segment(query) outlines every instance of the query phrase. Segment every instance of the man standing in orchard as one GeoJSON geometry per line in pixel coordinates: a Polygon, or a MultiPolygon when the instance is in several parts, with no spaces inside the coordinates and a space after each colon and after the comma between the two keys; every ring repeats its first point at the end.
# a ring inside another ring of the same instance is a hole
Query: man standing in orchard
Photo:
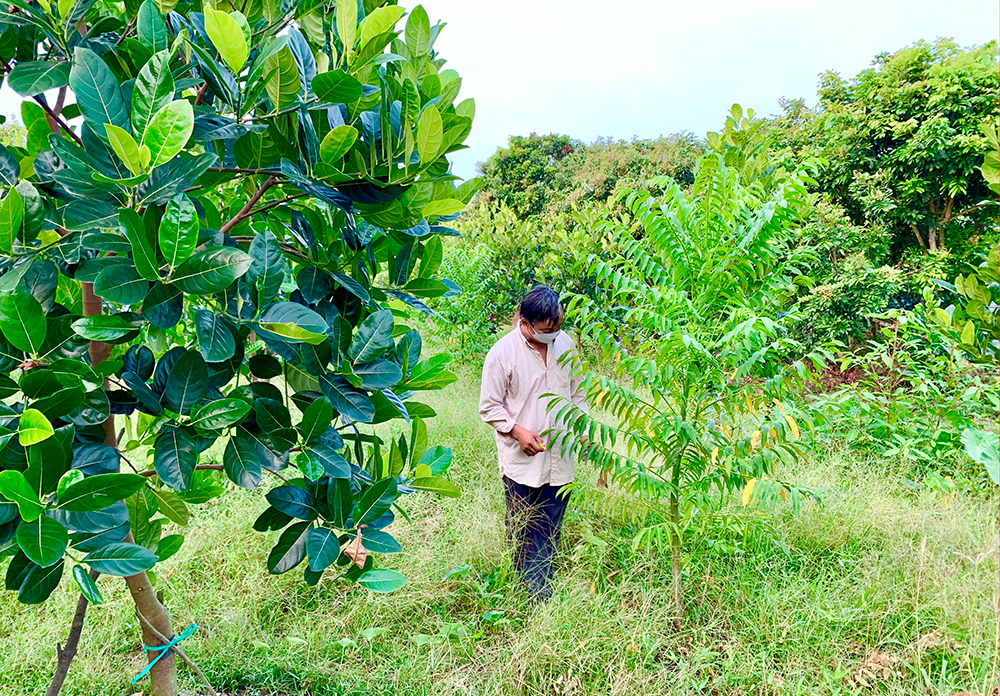
{"type": "Polygon", "coordinates": [[[559,447],[548,447],[542,433],[556,426],[555,415],[559,408],[549,410],[550,394],[570,400],[582,410],[587,408],[581,389],[582,378],[572,375],[570,363],[559,359],[574,348],[573,340],[561,330],[564,315],[557,292],[546,286],[537,286],[525,295],[520,305],[514,329],[498,341],[487,354],[483,369],[480,405],[480,416],[495,429],[500,472],[505,489],[508,532],[514,544],[515,566],[535,601],[547,600],[552,594],[553,558],[569,496],[560,495],[560,489],[574,480],[574,462],[571,454],[563,457],[559,447]]]}

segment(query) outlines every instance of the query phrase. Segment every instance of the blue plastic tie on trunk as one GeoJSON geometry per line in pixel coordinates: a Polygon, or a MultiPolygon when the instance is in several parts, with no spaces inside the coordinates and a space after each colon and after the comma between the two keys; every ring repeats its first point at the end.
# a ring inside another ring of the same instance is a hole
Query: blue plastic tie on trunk
{"type": "Polygon", "coordinates": [[[171,650],[175,646],[185,639],[191,636],[198,628],[197,624],[192,623],[180,634],[173,637],[166,645],[160,646],[145,646],[144,650],[148,652],[154,652],[159,651],[159,653],[145,668],[142,672],[132,679],[130,683],[134,684],[149,672],[155,664],[171,650]]]}

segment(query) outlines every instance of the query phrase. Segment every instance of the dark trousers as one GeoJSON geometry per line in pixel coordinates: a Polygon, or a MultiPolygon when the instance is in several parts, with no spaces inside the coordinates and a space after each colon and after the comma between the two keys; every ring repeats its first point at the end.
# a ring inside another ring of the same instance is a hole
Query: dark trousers
{"type": "Polygon", "coordinates": [[[553,576],[553,559],[559,540],[563,518],[568,502],[568,496],[558,496],[561,486],[544,485],[536,488],[517,483],[504,476],[503,481],[505,491],[507,512],[506,527],[514,549],[514,566],[533,597],[537,599],[547,599],[552,595],[551,580],[553,576]]]}

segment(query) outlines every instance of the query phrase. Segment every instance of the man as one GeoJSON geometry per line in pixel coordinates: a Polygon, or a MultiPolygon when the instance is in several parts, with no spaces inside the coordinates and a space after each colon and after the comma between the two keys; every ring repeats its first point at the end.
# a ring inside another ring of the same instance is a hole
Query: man
{"type": "Polygon", "coordinates": [[[536,286],[521,301],[514,330],[499,340],[488,353],[483,368],[480,407],[480,416],[495,429],[500,473],[505,487],[508,532],[514,541],[515,566],[535,601],[547,600],[552,593],[553,560],[568,499],[559,495],[560,489],[574,480],[574,462],[571,455],[563,457],[558,446],[549,448],[542,433],[558,425],[554,419],[558,408],[550,412],[547,407],[552,397],[541,398],[544,393],[568,398],[581,409],[587,408],[581,389],[582,378],[572,376],[570,366],[559,358],[575,348],[572,339],[560,330],[564,316],[557,292],[546,286],[536,286]]]}

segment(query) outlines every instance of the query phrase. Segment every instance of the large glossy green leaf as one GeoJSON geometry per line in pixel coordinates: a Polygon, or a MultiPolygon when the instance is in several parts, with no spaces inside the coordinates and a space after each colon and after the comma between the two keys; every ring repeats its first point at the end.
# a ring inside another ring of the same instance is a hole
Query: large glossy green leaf
{"type": "Polygon", "coordinates": [[[34,297],[17,292],[10,292],[0,297],[0,331],[11,345],[29,354],[36,355],[40,353],[46,337],[47,324],[41,305],[34,297]]]}
{"type": "Polygon", "coordinates": [[[320,100],[336,104],[344,103],[351,104],[357,101],[361,98],[363,90],[362,84],[358,79],[343,71],[336,70],[316,75],[312,80],[311,88],[320,100]]]}
{"type": "Polygon", "coordinates": [[[256,442],[245,436],[238,433],[227,442],[223,457],[224,471],[229,479],[238,486],[248,489],[256,489],[259,485],[262,473],[262,468],[258,457],[256,442]]]}
{"type": "MultiPolygon", "coordinates": [[[[151,57],[141,70],[133,86],[131,123],[134,136],[142,141],[155,114],[172,102],[174,95],[174,81],[169,68],[170,57],[168,51],[162,50],[151,57]]],[[[151,4],[150,0],[146,0],[144,7],[151,4]]]]}
{"type": "Polygon", "coordinates": [[[200,309],[195,311],[195,317],[194,324],[200,352],[207,362],[215,363],[227,360],[235,354],[236,347],[233,335],[220,315],[206,310],[200,309]]]}
{"type": "Polygon", "coordinates": [[[105,124],[105,130],[110,144],[115,153],[127,167],[133,176],[137,176],[143,172],[149,161],[149,148],[141,148],[127,131],[112,124],[105,124]]]}
{"type": "Polygon", "coordinates": [[[139,545],[121,542],[115,542],[106,545],[90,553],[82,559],[83,563],[103,574],[119,577],[126,577],[140,573],[150,569],[157,563],[157,557],[153,552],[139,545]]]}
{"type": "Polygon", "coordinates": [[[94,293],[103,299],[123,305],[131,305],[141,303],[148,293],[150,285],[149,281],[141,276],[135,267],[131,265],[115,265],[104,269],[98,275],[93,284],[94,293]]]}
{"type": "Polygon", "coordinates": [[[21,228],[24,215],[24,200],[17,188],[10,188],[7,194],[0,203],[0,255],[12,256],[13,244],[21,228]]]}
{"type": "Polygon", "coordinates": [[[376,391],[392,388],[402,380],[402,371],[398,365],[385,359],[375,359],[364,363],[359,363],[354,366],[354,374],[361,379],[361,388],[376,391]]]}
{"type": "Polygon", "coordinates": [[[18,435],[19,443],[25,447],[39,443],[47,439],[53,435],[54,431],[52,426],[44,414],[34,408],[27,408],[21,415],[18,421],[18,435]]]}
{"type": "Polygon", "coordinates": [[[299,72],[290,49],[287,46],[268,58],[264,65],[264,79],[267,93],[275,110],[283,110],[295,102],[299,95],[301,84],[299,72]]]}
{"type": "Polygon", "coordinates": [[[316,518],[318,514],[313,497],[309,492],[297,486],[291,485],[283,485],[268,492],[265,497],[271,505],[280,511],[294,518],[310,521],[316,518]]]}
{"type": "Polygon", "coordinates": [[[407,47],[411,55],[417,57],[426,53],[429,48],[431,32],[429,18],[426,11],[422,6],[418,5],[411,12],[406,24],[405,37],[407,47]]]}
{"type": "Polygon", "coordinates": [[[411,482],[410,486],[419,490],[435,493],[447,497],[459,497],[460,493],[459,489],[447,479],[439,476],[430,476],[418,478],[411,482]]]}
{"type": "Polygon", "coordinates": [[[102,510],[115,502],[129,497],[144,486],[146,479],[140,475],[125,473],[104,473],[87,477],[75,483],[70,484],[59,496],[59,508],[70,511],[77,512],[102,510]]]}
{"type": "Polygon", "coordinates": [[[103,598],[94,580],[82,566],[77,565],[72,568],[73,577],[82,595],[92,604],[99,605],[103,603],[103,598]]]}
{"type": "Polygon", "coordinates": [[[190,258],[197,244],[199,229],[199,224],[197,212],[192,200],[182,193],[170,199],[168,203],[159,227],[158,240],[160,250],[172,270],[190,258]]]}
{"type": "Polygon", "coordinates": [[[289,526],[281,535],[278,541],[269,554],[267,562],[267,567],[272,574],[281,574],[297,566],[306,556],[306,545],[307,533],[310,527],[310,522],[300,522],[289,526]]]}
{"type": "Polygon", "coordinates": [[[193,441],[185,431],[172,427],[167,427],[157,438],[154,445],[154,469],[161,480],[167,485],[176,490],[185,490],[190,486],[193,473],[197,464],[198,454],[193,441]]]}
{"type": "Polygon", "coordinates": [[[418,461],[418,465],[423,465],[428,466],[432,476],[438,476],[446,472],[452,461],[453,455],[451,448],[443,446],[435,446],[423,452],[418,461]]]}
{"type": "Polygon", "coordinates": [[[309,566],[314,571],[322,571],[334,563],[341,554],[341,546],[338,535],[332,530],[324,527],[314,527],[308,531],[306,542],[306,550],[309,566]]]}
{"type": "Polygon", "coordinates": [[[141,145],[150,148],[150,166],[155,168],[169,161],[182,150],[193,132],[194,120],[193,107],[189,101],[181,99],[169,103],[154,114],[142,138],[141,145]]]}
{"type": "Polygon", "coordinates": [[[312,461],[319,465],[324,473],[334,479],[349,479],[351,475],[351,468],[349,462],[329,445],[321,441],[313,443],[304,449],[312,461]]]}
{"type": "Polygon", "coordinates": [[[249,248],[249,253],[252,259],[252,263],[248,271],[246,281],[257,288],[257,305],[259,310],[265,310],[277,296],[285,275],[285,262],[282,250],[271,230],[264,230],[254,236],[249,248]]]}
{"type": "Polygon", "coordinates": [[[64,561],[61,559],[55,563],[45,567],[32,563],[23,580],[18,590],[18,599],[21,603],[30,605],[43,603],[48,598],[59,584],[64,568],[64,561]]]}
{"type": "Polygon", "coordinates": [[[238,22],[229,14],[206,7],[204,15],[205,21],[205,30],[223,60],[235,74],[239,74],[245,65],[249,52],[247,40],[238,22]]]}
{"type": "Polygon", "coordinates": [[[0,472],[0,495],[18,506],[20,517],[25,521],[31,521],[37,519],[44,509],[37,495],[28,482],[22,472],[8,469],[0,472]]]}
{"type": "Polygon", "coordinates": [[[15,92],[24,97],[31,97],[69,84],[71,66],[69,62],[59,61],[18,61],[14,68],[8,76],[7,83],[15,92]]]}
{"type": "Polygon", "coordinates": [[[374,521],[383,515],[391,506],[398,496],[397,480],[393,477],[387,477],[375,483],[365,491],[358,503],[353,515],[355,527],[374,521]]]}
{"type": "Polygon", "coordinates": [[[435,161],[440,153],[443,142],[443,124],[441,115],[434,104],[428,106],[420,117],[417,124],[416,139],[417,152],[422,166],[426,166],[435,161]]]}
{"type": "Polygon", "coordinates": [[[45,567],[52,565],[61,560],[68,545],[68,533],[65,527],[46,515],[41,515],[36,519],[30,522],[22,522],[18,527],[16,537],[19,547],[30,560],[40,566],[45,567]]]}
{"type": "Polygon", "coordinates": [[[350,125],[340,125],[333,129],[324,137],[320,147],[320,156],[323,161],[330,164],[338,165],[341,159],[346,156],[357,139],[358,131],[350,125]]]}
{"type": "Polygon", "coordinates": [[[133,208],[120,208],[118,216],[124,228],[132,250],[133,262],[138,273],[145,279],[154,281],[159,279],[158,264],[156,256],[149,239],[143,220],[133,208]]]}
{"type": "Polygon", "coordinates": [[[343,376],[326,374],[319,379],[322,392],[330,401],[334,409],[345,417],[355,421],[364,422],[370,422],[375,414],[375,407],[367,393],[353,386],[343,376]]]}
{"type": "Polygon", "coordinates": [[[259,320],[260,327],[268,332],[276,335],[281,340],[296,342],[300,341],[312,344],[319,344],[326,340],[327,324],[319,314],[297,303],[289,302],[281,302],[271,305],[259,320]]]}
{"type": "Polygon", "coordinates": [[[237,398],[222,398],[201,406],[192,407],[191,418],[191,423],[194,427],[205,430],[218,430],[232,426],[242,422],[251,409],[251,402],[237,398]]]}
{"type": "Polygon", "coordinates": [[[350,62],[357,30],[358,7],[354,0],[336,0],[336,6],[335,19],[337,34],[340,39],[346,62],[350,62]]]}
{"type": "Polygon", "coordinates": [[[307,406],[303,413],[301,422],[298,428],[304,442],[309,443],[324,433],[331,426],[333,415],[333,408],[328,398],[322,397],[316,399],[307,406]]]}
{"type": "Polygon", "coordinates": [[[71,325],[74,332],[87,340],[115,343],[130,339],[138,334],[138,329],[121,317],[114,315],[95,315],[81,318],[75,321],[71,325]]]}
{"type": "Polygon", "coordinates": [[[184,292],[189,294],[204,295],[213,294],[224,290],[249,269],[251,262],[250,256],[240,250],[229,247],[218,247],[198,252],[176,269],[173,275],[173,283],[184,292]]]}
{"type": "Polygon", "coordinates": [[[392,331],[394,323],[392,312],[385,308],[368,316],[358,329],[350,346],[349,355],[352,360],[358,362],[365,362],[375,357],[386,348],[392,345],[392,331]]]}
{"type": "Polygon", "coordinates": [[[367,14],[359,26],[360,44],[363,47],[373,38],[392,30],[405,13],[405,8],[394,5],[381,7],[367,14]]]}
{"type": "Polygon", "coordinates": [[[103,59],[91,50],[79,46],[74,49],[73,65],[69,77],[69,85],[74,93],[81,112],[87,120],[97,124],[110,123],[125,129],[129,128],[129,115],[116,78],[103,59]]]}
{"type": "Polygon", "coordinates": [[[178,413],[187,414],[193,405],[200,401],[205,394],[208,384],[208,378],[209,374],[206,362],[198,352],[188,351],[173,365],[167,378],[163,394],[163,399],[166,405],[178,413]]]}
{"type": "Polygon", "coordinates": [[[357,583],[361,585],[370,591],[378,593],[388,593],[396,591],[402,588],[406,583],[406,576],[398,571],[389,569],[376,569],[364,572],[357,580],[357,583]]]}
{"type": "MultiPolygon", "coordinates": [[[[169,36],[166,25],[160,12],[153,0],[145,0],[139,8],[136,20],[138,37],[140,41],[154,51],[162,51],[169,48],[169,36]]],[[[142,133],[141,129],[136,132],[142,133]]]]}

